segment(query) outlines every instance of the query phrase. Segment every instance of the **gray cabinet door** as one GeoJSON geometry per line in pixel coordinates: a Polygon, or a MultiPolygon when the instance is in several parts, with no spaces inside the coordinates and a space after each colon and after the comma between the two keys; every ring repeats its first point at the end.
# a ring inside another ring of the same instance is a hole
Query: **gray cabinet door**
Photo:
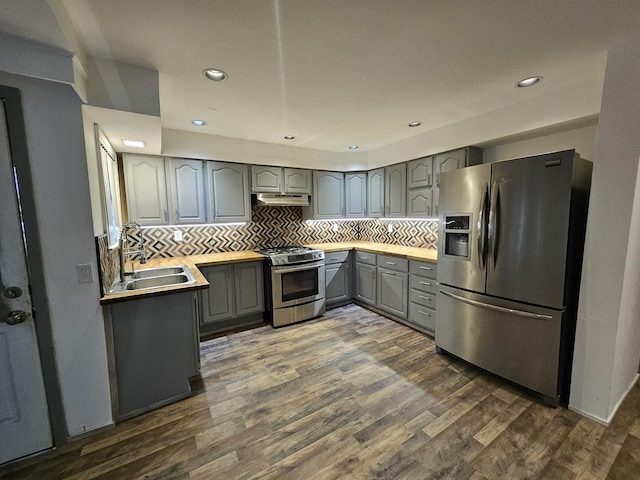
{"type": "Polygon", "coordinates": [[[367,174],[364,172],[360,173],[349,173],[345,174],[345,198],[346,208],[345,206],[346,217],[357,218],[366,217],[366,209],[367,197],[366,193],[367,181],[367,174]]]}
{"type": "Polygon", "coordinates": [[[407,163],[407,188],[411,189],[414,188],[428,187],[432,185],[433,179],[433,157],[430,156],[413,160],[407,163]]]}
{"type": "Polygon", "coordinates": [[[205,196],[204,191],[205,186],[203,168],[203,162],[199,160],[194,160],[170,158],[166,160],[168,172],[170,201],[171,209],[170,218],[172,218],[174,224],[197,224],[206,222],[205,196]]]}
{"type": "Polygon", "coordinates": [[[409,275],[406,273],[389,270],[378,267],[377,292],[377,307],[391,314],[403,319],[407,319],[408,295],[408,279],[409,275]]]}
{"type": "Polygon", "coordinates": [[[257,193],[281,193],[283,189],[282,180],[282,167],[262,166],[255,165],[251,167],[251,191],[257,193]]]}
{"type": "Polygon", "coordinates": [[[209,283],[209,289],[201,290],[201,304],[202,314],[199,321],[204,325],[229,319],[235,317],[234,306],[234,294],[233,265],[221,265],[210,267],[202,268],[201,271],[209,283]]]}
{"type": "Polygon", "coordinates": [[[209,218],[214,222],[249,222],[251,218],[251,210],[248,180],[248,166],[240,164],[216,162],[207,162],[207,176],[209,184],[210,213],[209,218]]]}
{"type": "Polygon", "coordinates": [[[406,215],[406,163],[394,165],[385,168],[385,216],[390,217],[405,217],[406,215]]]}
{"type": "Polygon", "coordinates": [[[467,149],[460,149],[455,151],[447,152],[442,154],[436,155],[434,162],[435,176],[435,183],[440,186],[440,179],[441,173],[462,168],[466,165],[467,149]]]}
{"type": "Polygon", "coordinates": [[[340,172],[314,171],[313,176],[314,185],[313,192],[313,215],[315,219],[327,219],[342,218],[344,215],[344,174],[340,172]]]}
{"type": "Polygon", "coordinates": [[[434,216],[432,212],[432,190],[431,186],[426,188],[421,188],[407,191],[407,217],[418,217],[425,218],[434,216]]]}
{"type": "Polygon", "coordinates": [[[263,278],[263,263],[260,261],[256,262],[238,263],[234,265],[235,291],[235,312],[236,316],[242,316],[248,314],[260,312],[264,311],[263,278]]]}
{"type": "Polygon", "coordinates": [[[379,218],[384,216],[384,205],[385,183],[385,175],[384,168],[379,168],[368,172],[367,179],[367,208],[368,216],[374,218],[379,218]]]}
{"type": "Polygon", "coordinates": [[[126,154],[124,158],[124,169],[129,219],[138,221],[143,225],[165,225],[169,223],[169,216],[166,186],[166,179],[164,158],[158,157],[126,154]]]}
{"type": "Polygon", "coordinates": [[[360,263],[356,263],[355,272],[355,286],[356,290],[355,295],[356,299],[366,304],[374,306],[376,305],[376,295],[377,291],[376,287],[377,283],[376,271],[376,267],[369,265],[360,263]]]}
{"type": "Polygon", "coordinates": [[[325,265],[325,282],[326,287],[325,292],[325,296],[327,304],[334,304],[348,301],[351,297],[349,262],[344,263],[325,265]]]}
{"type": "Polygon", "coordinates": [[[284,192],[294,194],[312,194],[311,170],[289,168],[284,168],[284,192]]]}

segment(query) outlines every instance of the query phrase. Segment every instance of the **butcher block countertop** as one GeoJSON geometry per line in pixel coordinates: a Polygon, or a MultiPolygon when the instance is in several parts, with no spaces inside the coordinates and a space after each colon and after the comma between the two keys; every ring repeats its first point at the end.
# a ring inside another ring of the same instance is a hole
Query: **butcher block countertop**
{"type": "MultiPolygon", "coordinates": [[[[254,251],[236,251],[166,258],[149,259],[143,266],[138,261],[134,261],[135,270],[182,265],[186,265],[195,279],[195,283],[182,284],[109,294],[105,294],[99,301],[104,305],[137,299],[208,288],[209,283],[198,268],[218,265],[263,260],[264,256],[254,251]]],[[[364,241],[311,244],[306,246],[330,252],[356,249],[372,253],[398,256],[413,260],[425,261],[435,263],[437,259],[437,251],[433,249],[419,248],[364,241]]],[[[131,262],[127,262],[127,271],[131,271],[131,262]]]]}
{"type": "MultiPolygon", "coordinates": [[[[106,294],[99,300],[102,305],[143,298],[208,288],[209,284],[204,275],[200,272],[199,267],[203,267],[234,263],[264,260],[264,256],[253,251],[237,251],[197,255],[150,259],[143,265],[137,261],[133,262],[135,270],[182,265],[186,265],[195,279],[195,283],[182,284],[110,294],[106,294]]],[[[131,271],[131,262],[127,262],[127,271],[131,271]]]]}
{"type": "Polygon", "coordinates": [[[372,253],[398,256],[413,260],[425,261],[433,263],[437,263],[437,250],[417,247],[409,247],[397,245],[364,241],[355,241],[353,242],[327,243],[311,244],[305,246],[322,250],[326,252],[331,252],[356,249],[372,253]]]}

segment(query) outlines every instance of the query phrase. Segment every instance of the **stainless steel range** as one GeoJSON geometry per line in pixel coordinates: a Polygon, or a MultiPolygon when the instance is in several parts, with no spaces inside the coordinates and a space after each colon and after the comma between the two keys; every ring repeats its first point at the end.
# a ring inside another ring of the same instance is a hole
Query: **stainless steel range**
{"type": "Polygon", "coordinates": [[[277,327],[316,317],[325,313],[325,274],[324,255],[323,251],[301,246],[288,246],[260,250],[259,252],[267,257],[265,264],[265,282],[266,310],[273,326],[277,327]]]}

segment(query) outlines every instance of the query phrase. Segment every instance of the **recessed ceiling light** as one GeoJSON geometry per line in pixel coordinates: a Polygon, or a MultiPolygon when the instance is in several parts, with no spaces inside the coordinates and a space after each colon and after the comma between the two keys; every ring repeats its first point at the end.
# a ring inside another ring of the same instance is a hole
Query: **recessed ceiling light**
{"type": "Polygon", "coordinates": [[[359,148],[358,145],[351,145],[348,147],[350,150],[354,150],[359,148]]]}
{"type": "Polygon", "coordinates": [[[191,123],[196,126],[202,126],[206,125],[206,122],[202,120],[192,120],[191,123]]]}
{"type": "Polygon", "coordinates": [[[531,76],[533,77],[528,77],[524,79],[523,79],[516,84],[516,86],[521,88],[526,87],[532,86],[540,82],[543,78],[542,76],[531,76]]]}
{"type": "Polygon", "coordinates": [[[208,68],[202,71],[205,77],[211,80],[216,81],[222,81],[227,80],[228,76],[224,71],[218,69],[212,68],[208,68]]]}
{"type": "Polygon", "coordinates": [[[295,137],[292,135],[287,135],[283,137],[285,138],[283,139],[289,140],[293,140],[295,137]]]}
{"type": "Polygon", "coordinates": [[[409,123],[408,126],[414,128],[412,127],[417,127],[423,124],[422,123],[421,121],[413,121],[409,123]]]}
{"type": "Polygon", "coordinates": [[[145,142],[136,140],[130,140],[122,139],[123,144],[128,147],[132,147],[141,148],[145,147],[145,142]]]}

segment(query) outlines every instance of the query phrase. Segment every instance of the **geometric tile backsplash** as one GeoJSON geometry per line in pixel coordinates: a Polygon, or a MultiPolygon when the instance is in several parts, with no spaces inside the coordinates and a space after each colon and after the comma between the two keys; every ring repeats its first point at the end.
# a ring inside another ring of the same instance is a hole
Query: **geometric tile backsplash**
{"type": "MultiPolygon", "coordinates": [[[[241,225],[216,225],[157,227],[143,227],[146,246],[147,258],[170,257],[231,251],[252,250],[278,246],[331,242],[343,242],[359,240],[437,249],[438,222],[434,221],[421,221],[386,219],[376,219],[357,221],[344,220],[332,221],[303,221],[301,207],[276,207],[252,206],[252,222],[241,225]],[[175,242],[173,232],[176,230],[181,230],[183,237],[182,242],[175,242]],[[388,232],[389,223],[393,224],[393,232],[388,232]],[[337,224],[337,231],[332,230],[337,224]]],[[[105,234],[96,238],[99,252],[102,283],[107,290],[119,274],[118,249],[108,250],[105,234]]],[[[133,249],[139,249],[140,235],[139,230],[131,230],[128,235],[129,246],[133,249]]]]}
{"type": "MultiPolygon", "coordinates": [[[[144,227],[144,234],[148,258],[167,257],[241,250],[256,250],[269,247],[315,243],[361,240],[429,248],[437,248],[437,231],[438,225],[436,221],[382,220],[375,219],[360,221],[341,220],[337,221],[303,221],[301,207],[276,207],[252,206],[252,222],[242,225],[210,225],[182,227],[144,227]],[[183,238],[182,242],[175,242],[173,232],[178,229],[182,231],[183,238]],[[393,232],[388,232],[388,223],[393,223],[393,232]],[[333,225],[337,225],[337,231],[333,230],[333,225]]],[[[132,230],[128,239],[132,248],[137,248],[140,240],[139,231],[132,230]]]]}

